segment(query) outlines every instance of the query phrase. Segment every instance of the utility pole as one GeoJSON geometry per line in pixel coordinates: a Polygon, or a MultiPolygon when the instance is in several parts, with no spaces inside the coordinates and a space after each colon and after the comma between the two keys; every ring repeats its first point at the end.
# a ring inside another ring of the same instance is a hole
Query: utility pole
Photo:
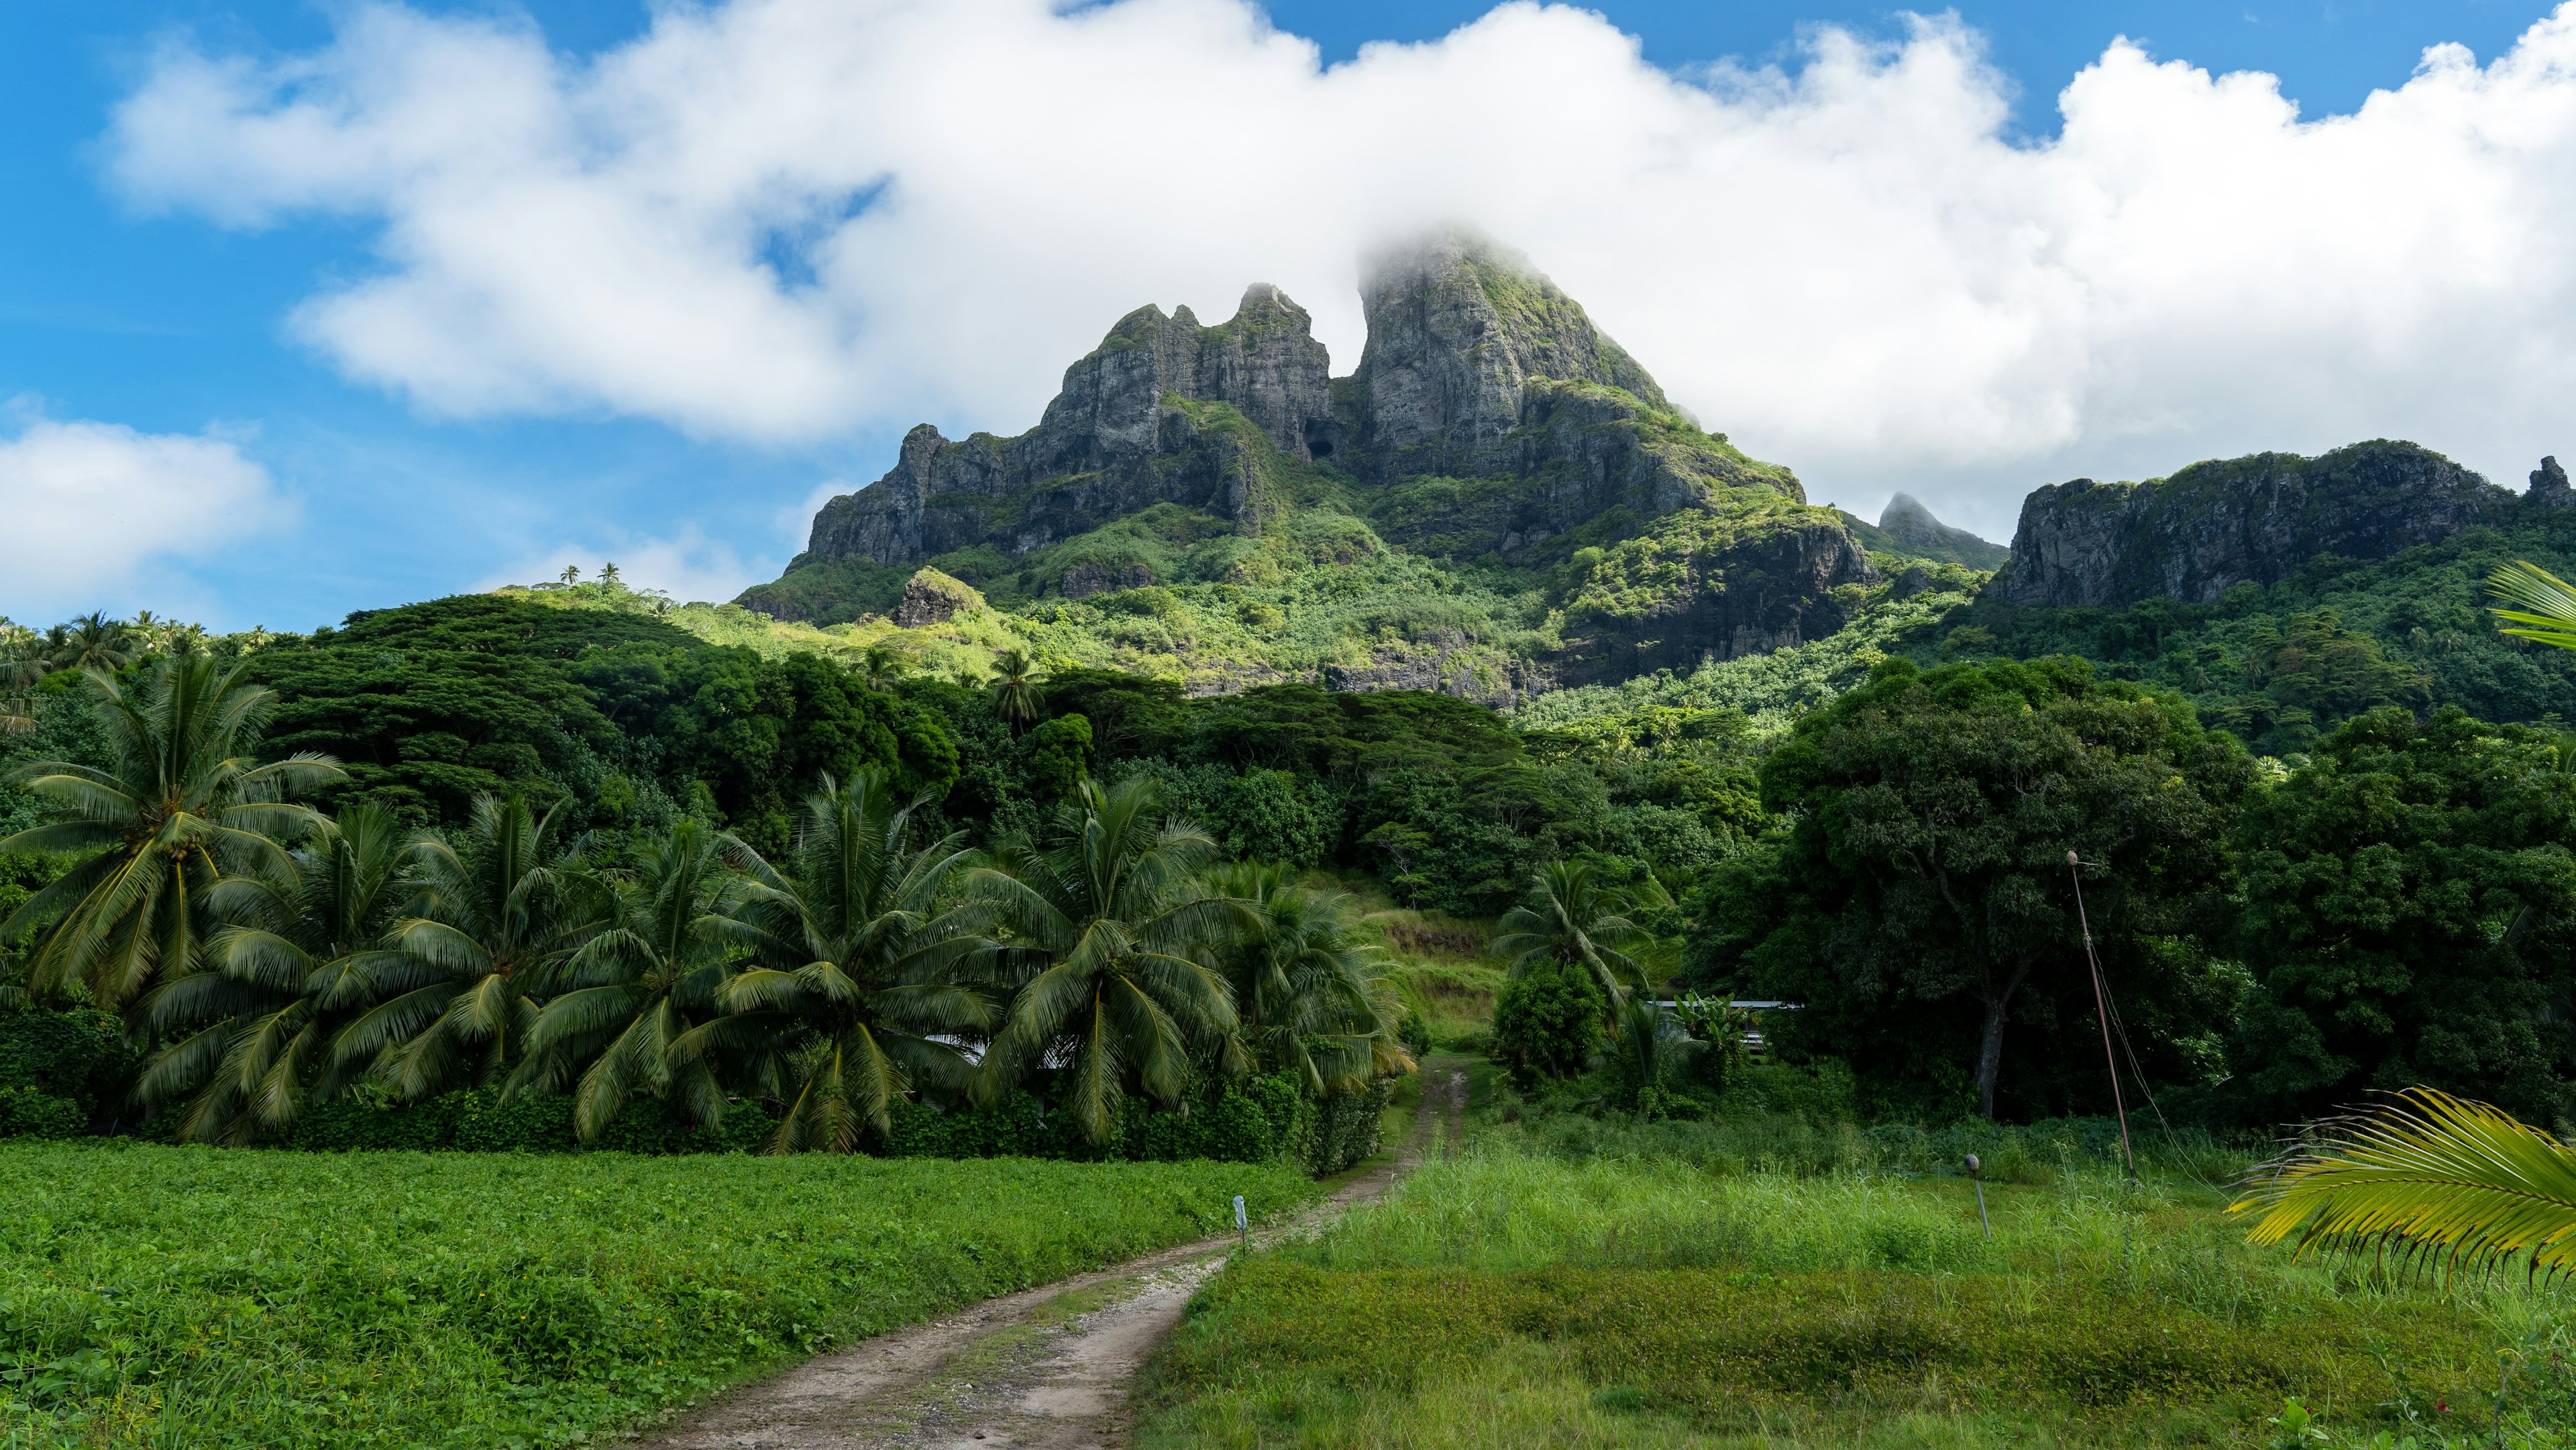
{"type": "Polygon", "coordinates": [[[2081,892],[2080,875],[2081,862],[2077,852],[2069,850],[2066,857],[2079,909],[2079,920],[2097,1002],[2097,1016],[2101,1023],[2106,1061],[2114,1093],[2115,1109],[2121,1137],[2124,1165],[2133,1187],[2138,1181],[2125,1115],[2124,1097],[2113,1053],[2104,979],[2095,949],[2081,892]]]}

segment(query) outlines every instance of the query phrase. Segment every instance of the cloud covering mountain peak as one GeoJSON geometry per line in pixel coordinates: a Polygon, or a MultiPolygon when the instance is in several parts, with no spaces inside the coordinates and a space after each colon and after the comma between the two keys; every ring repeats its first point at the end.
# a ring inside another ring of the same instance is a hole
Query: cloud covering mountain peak
{"type": "Polygon", "coordinates": [[[2403,434],[2494,472],[2573,445],[2550,432],[2576,374],[2567,238],[2576,195],[2576,12],[2563,7],[2490,64],[2447,46],[2350,115],[2305,120],[2268,75],[2212,75],[2119,39],[2063,89],[2057,137],[2018,140],[1974,32],[1919,18],[1894,42],[1819,29],[1796,69],[1660,70],[1596,13],[1512,3],[1433,43],[1372,45],[1341,66],[1234,0],[1131,0],[1067,11],[1045,1],[736,0],[661,10],[644,36],[591,58],[559,54],[528,24],[360,4],[327,47],[275,60],[167,49],[113,118],[108,164],[132,200],[249,228],[322,212],[374,226],[377,271],[322,286],[292,326],[336,366],[441,415],[629,413],[701,436],[795,445],[929,416],[999,428],[1031,415],[1102,318],[1152,297],[1222,315],[1247,275],[1308,299],[1336,359],[1360,357],[1359,261],[1390,239],[1464,219],[1529,253],[1697,415],[1857,506],[1902,485],[1991,530],[2040,476],[2162,471],[2187,458],[2403,434]]]}

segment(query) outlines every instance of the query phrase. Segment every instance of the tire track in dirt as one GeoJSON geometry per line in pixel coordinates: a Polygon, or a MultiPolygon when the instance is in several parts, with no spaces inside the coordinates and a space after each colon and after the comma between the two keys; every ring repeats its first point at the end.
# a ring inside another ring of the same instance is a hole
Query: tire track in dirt
{"type": "MultiPolygon", "coordinates": [[[[1229,1235],[1169,1249],[1122,1264],[984,1302],[960,1313],[889,1333],[827,1354],[638,1436],[650,1450],[1107,1450],[1127,1443],[1132,1429],[1127,1401],[1134,1376],[1178,1320],[1199,1285],[1220,1269],[1238,1241],[1229,1235]]],[[[1350,1208],[1382,1197],[1422,1159],[1434,1120],[1445,1120],[1446,1152],[1454,1154],[1463,1126],[1468,1083],[1463,1069],[1426,1065],[1422,1105],[1396,1159],[1349,1179],[1317,1206],[1252,1236],[1256,1243],[1312,1234],[1350,1208]]]]}

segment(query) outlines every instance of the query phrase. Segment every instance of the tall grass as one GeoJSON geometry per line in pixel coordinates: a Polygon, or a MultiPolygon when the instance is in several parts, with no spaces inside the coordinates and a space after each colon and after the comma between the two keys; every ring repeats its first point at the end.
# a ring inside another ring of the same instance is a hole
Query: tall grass
{"type": "Polygon", "coordinates": [[[2242,1171],[2244,1150],[2207,1140],[2169,1139],[2132,1186],[2088,1119],[2019,1129],[1859,1130],[1777,1113],[1718,1122],[1637,1124],[1527,1111],[1520,1122],[1487,1122],[1456,1154],[1437,1153],[1391,1197],[1307,1241],[1249,1256],[1213,1285],[1155,1367],[1139,1443],[1150,1446],[2174,1445],[2271,1444],[2285,1399],[2299,1396],[2343,1444],[2404,1432],[2424,1446],[2494,1437],[2498,1349],[2517,1355],[2503,1444],[2555,1444],[2567,1397],[2553,1362],[2576,1301],[2560,1290],[2481,1282],[2439,1286],[2251,1247],[2219,1213],[2226,1196],[2201,1181],[2242,1171]],[[1967,1150],[1987,1160],[1991,1240],[1953,1156],[1967,1150]]]}

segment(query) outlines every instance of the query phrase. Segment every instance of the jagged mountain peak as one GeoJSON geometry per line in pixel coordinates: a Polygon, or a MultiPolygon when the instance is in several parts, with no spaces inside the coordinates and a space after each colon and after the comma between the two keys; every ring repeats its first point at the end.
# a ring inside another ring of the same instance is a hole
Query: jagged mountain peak
{"type": "Polygon", "coordinates": [[[1943,523],[1920,501],[1901,491],[1892,495],[1872,533],[1863,535],[1863,542],[1873,548],[1979,569],[1999,569],[2008,561],[2010,550],[1966,530],[1943,523]]]}
{"type": "Polygon", "coordinates": [[[1354,381],[1360,404],[1360,440],[1381,474],[1497,472],[1505,438],[1522,423],[1522,401],[1531,380],[1544,379],[1615,387],[1657,411],[1671,406],[1653,377],[1590,319],[1584,308],[1534,267],[1526,256],[1471,230],[1450,227],[1376,254],[1366,268],[1362,289],[1368,336],[1354,381]]]}

